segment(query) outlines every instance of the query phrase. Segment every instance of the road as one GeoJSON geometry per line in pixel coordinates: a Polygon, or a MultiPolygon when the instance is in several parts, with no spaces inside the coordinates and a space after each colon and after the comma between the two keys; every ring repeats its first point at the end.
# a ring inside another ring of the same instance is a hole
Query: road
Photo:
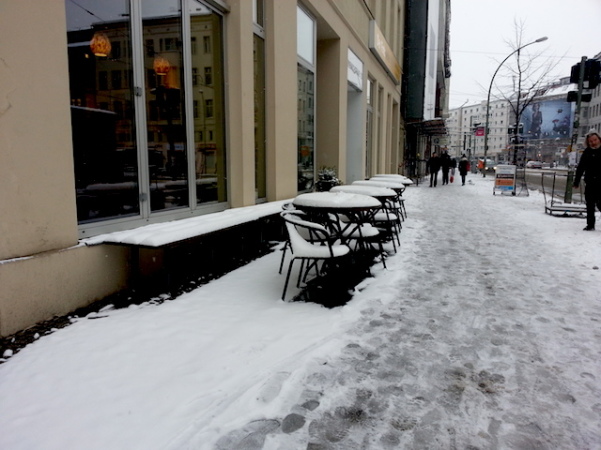
{"type": "MultiPolygon", "coordinates": [[[[542,183],[544,179],[544,188],[546,193],[550,195],[554,192],[554,197],[564,201],[568,169],[558,168],[556,169],[526,169],[526,178],[529,188],[533,188],[542,190],[542,183]]],[[[574,202],[584,202],[584,190],[581,185],[580,189],[573,189],[572,198],[574,202]]],[[[520,174],[520,171],[518,171],[518,178],[520,174]]]]}

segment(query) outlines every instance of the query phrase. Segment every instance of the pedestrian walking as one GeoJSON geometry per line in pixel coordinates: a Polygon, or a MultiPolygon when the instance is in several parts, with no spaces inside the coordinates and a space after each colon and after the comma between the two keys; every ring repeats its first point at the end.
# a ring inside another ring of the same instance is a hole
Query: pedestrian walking
{"type": "Polygon", "coordinates": [[[595,210],[596,206],[601,212],[601,136],[596,132],[591,132],[586,137],[585,143],[586,147],[578,164],[573,185],[575,189],[579,187],[581,178],[584,176],[585,188],[585,196],[587,215],[587,226],[583,229],[586,231],[591,231],[595,229],[595,210]]]}
{"type": "Polygon", "coordinates": [[[462,182],[462,185],[465,185],[466,176],[469,170],[469,162],[465,154],[464,153],[460,159],[458,166],[462,182]]]}
{"type": "Polygon", "coordinates": [[[447,151],[443,151],[441,158],[442,180],[442,184],[444,185],[449,183],[449,173],[451,166],[451,159],[447,151]]]}
{"type": "Polygon", "coordinates": [[[430,187],[437,187],[437,179],[438,171],[440,170],[441,164],[440,158],[435,151],[427,162],[427,167],[429,171],[430,175],[430,187]]]}

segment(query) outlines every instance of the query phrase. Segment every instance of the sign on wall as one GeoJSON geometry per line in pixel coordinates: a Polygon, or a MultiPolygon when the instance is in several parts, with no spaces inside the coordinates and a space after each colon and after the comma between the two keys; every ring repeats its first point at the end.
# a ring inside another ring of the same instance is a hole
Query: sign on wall
{"type": "Polygon", "coordinates": [[[355,87],[359,91],[363,91],[363,63],[355,53],[350,49],[348,49],[348,58],[347,79],[348,83],[355,87]]]}

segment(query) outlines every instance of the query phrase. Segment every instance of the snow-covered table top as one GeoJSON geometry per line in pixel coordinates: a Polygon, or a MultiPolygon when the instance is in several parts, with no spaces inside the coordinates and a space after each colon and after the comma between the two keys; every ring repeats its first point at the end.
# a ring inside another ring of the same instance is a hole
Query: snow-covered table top
{"type": "Polygon", "coordinates": [[[397,197],[395,191],[389,188],[383,187],[372,186],[352,185],[342,185],[340,186],[336,186],[330,189],[330,192],[343,192],[355,194],[361,194],[371,196],[379,199],[397,197]]]}
{"type": "Polygon", "coordinates": [[[105,243],[144,246],[145,247],[158,247],[186,240],[194,237],[229,228],[245,223],[254,221],[267,216],[277,214],[282,210],[282,205],[291,201],[289,200],[270,202],[246,207],[232,208],[220,212],[184,219],[147,225],[133,229],[104,234],[84,239],[81,242],[87,245],[96,245],[105,243]]]}
{"type": "Polygon", "coordinates": [[[375,198],[369,195],[340,192],[317,192],[313,193],[308,193],[299,195],[293,200],[293,204],[298,207],[317,208],[348,209],[373,208],[379,208],[382,204],[375,198]]]}
{"type": "Polygon", "coordinates": [[[382,178],[382,180],[358,180],[353,182],[352,185],[360,185],[376,187],[384,187],[393,189],[396,191],[402,191],[405,189],[405,185],[403,183],[382,178]]]}
{"type": "Polygon", "coordinates": [[[412,180],[402,175],[394,174],[376,174],[370,179],[376,181],[381,179],[385,179],[400,182],[404,184],[405,185],[410,185],[414,184],[412,180]]]}

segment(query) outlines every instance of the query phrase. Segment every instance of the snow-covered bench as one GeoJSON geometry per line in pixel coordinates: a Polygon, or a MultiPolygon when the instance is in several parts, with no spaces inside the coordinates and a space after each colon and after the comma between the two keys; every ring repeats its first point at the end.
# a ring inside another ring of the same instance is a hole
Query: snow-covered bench
{"type": "Polygon", "coordinates": [[[279,215],[283,205],[291,200],[286,200],[230,209],[219,212],[190,218],[146,225],[133,229],[108,233],[84,239],[82,243],[90,246],[104,244],[125,246],[131,248],[131,274],[134,287],[170,288],[177,287],[174,282],[184,278],[188,272],[205,273],[216,271],[220,263],[230,264],[233,259],[240,258],[240,254],[265,244],[266,223],[270,221],[279,226],[279,215]]]}

